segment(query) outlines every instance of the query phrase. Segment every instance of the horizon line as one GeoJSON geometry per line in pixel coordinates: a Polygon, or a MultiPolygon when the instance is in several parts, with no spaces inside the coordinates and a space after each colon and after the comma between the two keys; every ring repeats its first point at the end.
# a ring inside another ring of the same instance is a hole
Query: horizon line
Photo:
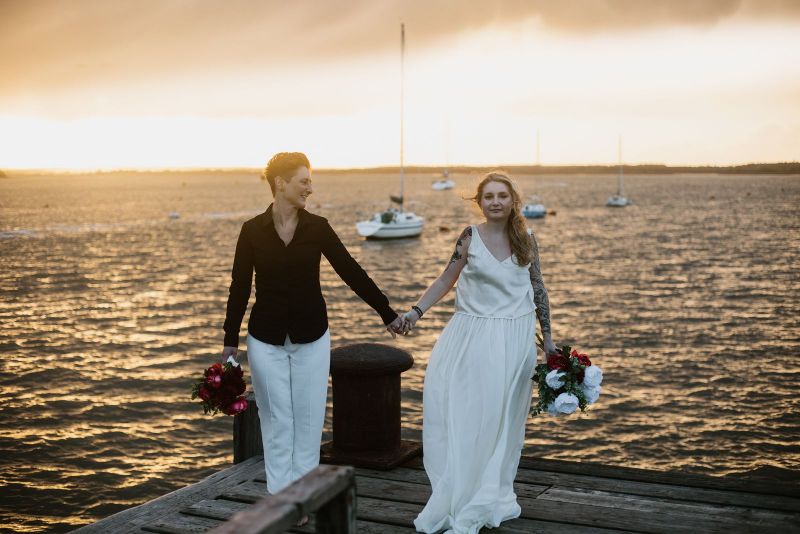
{"type": "MultiPolygon", "coordinates": [[[[724,165],[712,164],[682,165],[678,164],[648,163],[611,164],[607,163],[569,164],[560,163],[554,164],[526,164],[516,163],[485,165],[464,164],[446,165],[405,165],[406,172],[440,172],[444,169],[454,172],[474,171],[492,168],[497,169],[595,169],[599,170],[623,168],[636,168],[667,171],[677,169],[685,170],[690,169],[733,169],[757,166],[797,166],[800,172],[800,161],[774,161],[724,165]]],[[[198,172],[262,172],[264,167],[238,166],[210,166],[164,167],[151,166],[133,167],[38,168],[28,167],[0,167],[0,173],[43,174],[76,174],[89,173],[93,174],[106,173],[136,172],[140,173],[161,172],[183,173],[198,172]]],[[[400,170],[400,165],[379,165],[362,167],[311,167],[316,172],[391,172],[400,170]]]]}

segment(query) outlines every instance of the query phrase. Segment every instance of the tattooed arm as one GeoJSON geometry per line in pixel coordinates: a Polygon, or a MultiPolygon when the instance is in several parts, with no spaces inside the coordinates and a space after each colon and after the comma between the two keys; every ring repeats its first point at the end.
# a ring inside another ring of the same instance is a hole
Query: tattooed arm
{"type": "MultiPolygon", "coordinates": [[[[423,313],[444,297],[452,288],[455,284],[462,270],[467,262],[467,251],[472,238],[472,228],[471,226],[464,229],[458,238],[453,252],[446,267],[440,275],[424,293],[415,306],[420,308],[423,313]]],[[[418,314],[413,310],[405,314],[406,320],[410,322],[412,326],[419,318],[418,314]]]]}
{"type": "Polygon", "coordinates": [[[534,292],[534,302],[536,306],[536,313],[540,326],[544,341],[544,345],[547,353],[555,351],[556,347],[552,340],[550,313],[550,307],[548,295],[542,276],[538,242],[532,233],[531,238],[533,250],[532,260],[529,270],[530,279],[534,292]]]}

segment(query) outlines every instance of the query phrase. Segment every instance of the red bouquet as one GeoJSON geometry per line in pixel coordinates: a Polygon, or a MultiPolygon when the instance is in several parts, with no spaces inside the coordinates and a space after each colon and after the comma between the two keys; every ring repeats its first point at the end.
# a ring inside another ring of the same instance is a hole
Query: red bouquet
{"type": "Polygon", "coordinates": [[[192,388],[192,399],[201,398],[205,415],[211,412],[215,414],[220,411],[228,415],[234,415],[246,409],[247,402],[243,395],[246,387],[241,366],[230,356],[225,364],[216,363],[204,370],[203,377],[197,380],[192,388]]]}

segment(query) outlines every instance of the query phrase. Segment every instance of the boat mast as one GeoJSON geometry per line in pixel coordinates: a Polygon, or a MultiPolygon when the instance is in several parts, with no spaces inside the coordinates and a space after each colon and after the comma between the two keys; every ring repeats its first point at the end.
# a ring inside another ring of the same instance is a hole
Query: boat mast
{"type": "Polygon", "coordinates": [[[622,146],[621,133],[618,137],[618,195],[623,196],[623,177],[622,154],[622,146]]]}
{"type": "Polygon", "coordinates": [[[400,204],[400,211],[403,212],[404,192],[404,56],[405,42],[404,23],[401,23],[401,88],[400,95],[401,99],[400,106],[400,204]]]}

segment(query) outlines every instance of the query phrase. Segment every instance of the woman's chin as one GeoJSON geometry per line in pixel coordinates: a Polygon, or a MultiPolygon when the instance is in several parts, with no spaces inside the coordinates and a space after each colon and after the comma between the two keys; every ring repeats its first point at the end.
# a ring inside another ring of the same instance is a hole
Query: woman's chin
{"type": "Polygon", "coordinates": [[[489,212],[484,214],[487,221],[494,222],[500,222],[504,221],[508,219],[508,214],[497,212],[489,212]]]}

